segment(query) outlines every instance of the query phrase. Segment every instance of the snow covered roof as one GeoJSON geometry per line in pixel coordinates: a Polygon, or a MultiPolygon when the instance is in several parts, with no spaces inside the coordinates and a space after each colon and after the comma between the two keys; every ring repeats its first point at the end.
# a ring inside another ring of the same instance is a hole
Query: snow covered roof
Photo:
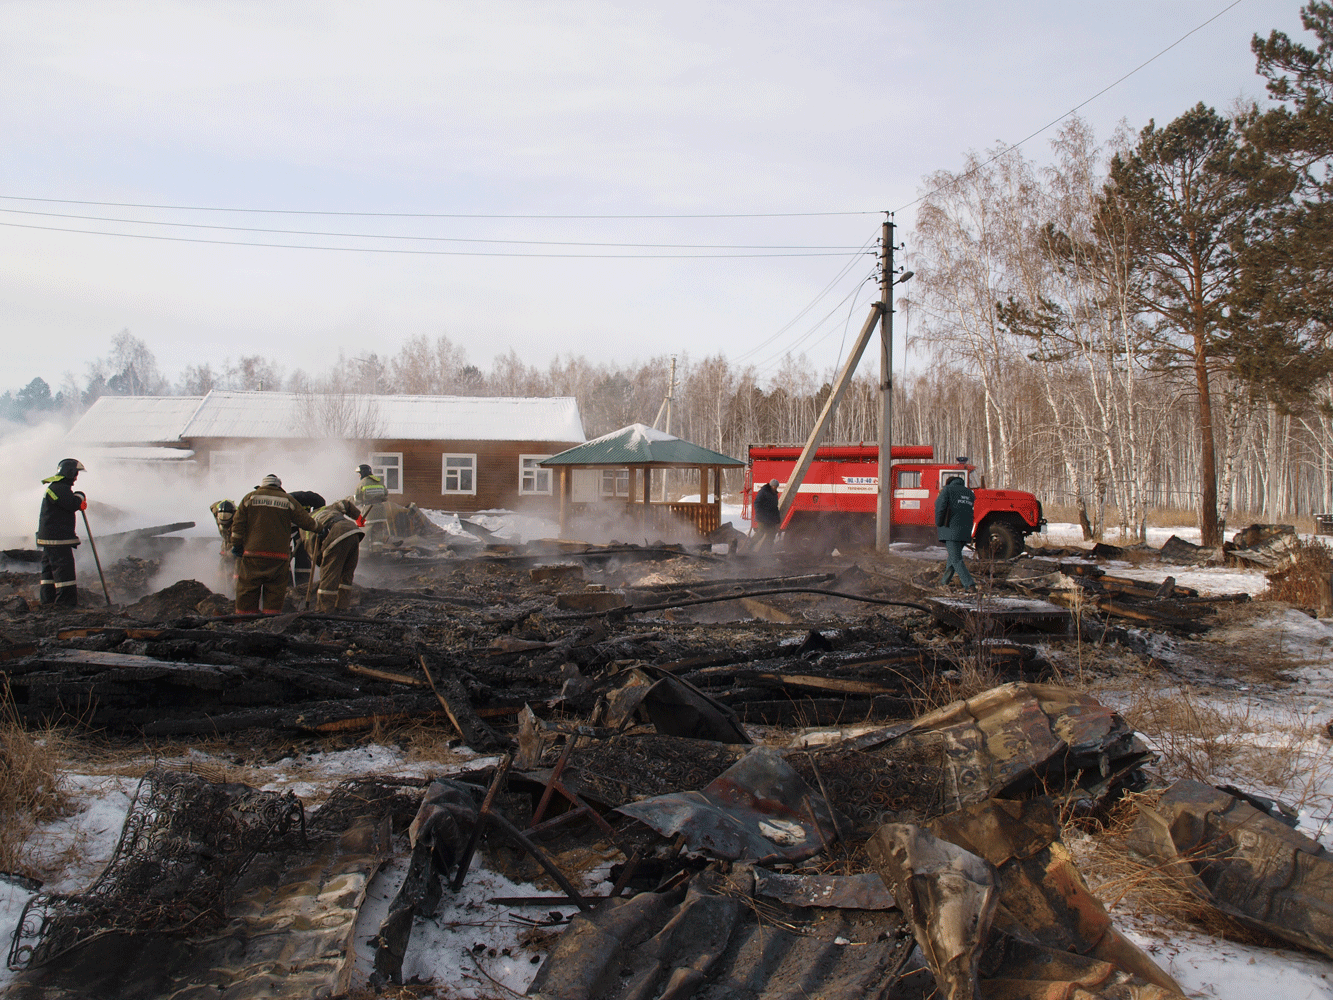
{"type": "Polygon", "coordinates": [[[484,441],[495,440],[566,443],[585,441],[580,412],[574,397],[533,398],[436,396],[342,395],[214,390],[204,397],[101,397],[66,436],[69,443],[91,445],[177,445],[200,439],[303,439],[484,441]]]}
{"type": "Polygon", "coordinates": [[[67,434],[65,440],[72,445],[179,445],[182,429],[203,400],[203,397],[103,396],[96,400],[67,434]]]}
{"type": "Polygon", "coordinates": [[[104,460],[114,462],[173,463],[188,462],[196,456],[194,450],[186,448],[159,446],[121,446],[95,448],[86,453],[90,464],[104,460]]]}
{"type": "Polygon", "coordinates": [[[562,452],[541,462],[543,466],[561,465],[572,466],[620,466],[650,464],[696,466],[743,466],[743,462],[639,423],[635,423],[562,452]]]}

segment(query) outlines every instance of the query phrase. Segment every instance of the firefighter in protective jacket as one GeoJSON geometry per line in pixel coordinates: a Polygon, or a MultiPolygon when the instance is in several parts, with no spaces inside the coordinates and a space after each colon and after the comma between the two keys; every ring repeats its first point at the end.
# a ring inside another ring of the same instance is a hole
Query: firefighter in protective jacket
{"type": "Polygon", "coordinates": [[[241,614],[256,614],[260,611],[261,593],[264,614],[277,614],[281,612],[290,580],[289,562],[292,525],[318,532],[320,527],[300,503],[282,489],[280,478],[270,474],[238,504],[232,523],[232,554],[238,557],[236,600],[236,613],[241,614]]]}
{"type": "Polygon", "coordinates": [[[86,508],[86,496],[81,492],[72,490],[72,484],[85,467],[78,460],[67,458],[59,463],[57,474],[43,480],[46,488],[40,511],[36,542],[42,553],[39,598],[42,605],[78,606],[74,550],[79,544],[75,526],[75,513],[86,508]]]}
{"type": "Polygon", "coordinates": [[[963,548],[965,543],[971,539],[973,530],[975,495],[960,476],[950,476],[937,496],[935,510],[935,521],[939,540],[943,542],[948,554],[946,566],[937,586],[945,587],[956,573],[965,591],[975,591],[975,584],[963,560],[963,548]]]}
{"type": "Polygon", "coordinates": [[[354,576],[359,558],[359,544],[366,530],[357,523],[359,511],[351,501],[345,499],[318,509],[312,516],[326,533],[302,532],[306,550],[319,570],[316,610],[323,611],[344,610],[349,607],[354,576]]]}
{"type": "Polygon", "coordinates": [[[370,544],[385,543],[389,534],[388,509],[387,504],[389,493],[382,479],[374,475],[371,466],[362,463],[356,470],[361,478],[354,496],[355,505],[361,510],[361,525],[366,528],[365,537],[370,544]]]}

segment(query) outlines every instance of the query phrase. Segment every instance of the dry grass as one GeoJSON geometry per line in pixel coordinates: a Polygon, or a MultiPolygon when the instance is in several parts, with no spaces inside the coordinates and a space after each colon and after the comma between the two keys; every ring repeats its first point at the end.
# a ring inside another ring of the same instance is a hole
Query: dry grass
{"type": "Polygon", "coordinates": [[[1140,733],[1147,737],[1161,756],[1157,766],[1166,779],[1188,778],[1210,784],[1231,782],[1301,807],[1326,784],[1333,771],[1333,749],[1319,739],[1321,724],[1314,716],[1293,706],[1261,712],[1254,702],[1230,698],[1204,698],[1187,688],[1165,691],[1150,678],[1144,677],[1130,693],[1130,704],[1121,714],[1140,733]]]}
{"type": "Polygon", "coordinates": [[[1298,539],[1293,550],[1294,565],[1278,573],[1269,574],[1269,587],[1260,599],[1282,601],[1301,607],[1327,607],[1330,600],[1330,582],[1333,577],[1333,551],[1320,540],[1304,541],[1298,539]]]}
{"type": "Polygon", "coordinates": [[[30,734],[18,719],[6,688],[3,707],[0,711],[0,871],[24,871],[28,866],[24,850],[29,838],[38,825],[66,814],[68,803],[61,787],[62,742],[60,734],[52,728],[30,734]]]}
{"type": "Polygon", "coordinates": [[[1170,867],[1131,855],[1126,843],[1143,806],[1153,807],[1161,794],[1161,790],[1135,794],[1128,793],[1115,803],[1104,818],[1092,824],[1085,820],[1066,828],[1063,837],[1090,889],[1113,915],[1121,914],[1178,927],[1188,927],[1241,943],[1270,947],[1286,946],[1226,915],[1192,892],[1170,867]]]}

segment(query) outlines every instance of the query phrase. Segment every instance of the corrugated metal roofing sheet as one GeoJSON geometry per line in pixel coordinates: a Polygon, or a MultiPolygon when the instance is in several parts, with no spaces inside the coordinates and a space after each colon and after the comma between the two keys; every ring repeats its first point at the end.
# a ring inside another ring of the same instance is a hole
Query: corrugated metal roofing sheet
{"type": "Polygon", "coordinates": [[[97,400],[67,434],[65,440],[72,445],[166,445],[180,442],[182,430],[204,397],[103,396],[97,400]]]}
{"type": "Polygon", "coordinates": [[[585,438],[577,402],[573,397],[533,398],[502,397],[331,395],[273,392],[211,391],[180,435],[187,440],[215,438],[269,439],[448,440],[581,441],[585,438]]]}
{"type": "Polygon", "coordinates": [[[743,466],[744,462],[683,440],[640,423],[636,423],[553,456],[539,463],[544,466],[621,466],[645,464],[727,466],[743,466]]]}

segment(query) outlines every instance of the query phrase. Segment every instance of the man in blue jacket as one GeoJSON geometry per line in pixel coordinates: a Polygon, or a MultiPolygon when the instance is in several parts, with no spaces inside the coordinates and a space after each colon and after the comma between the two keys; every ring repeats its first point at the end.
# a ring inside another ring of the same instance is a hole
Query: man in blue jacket
{"type": "Polygon", "coordinates": [[[946,587],[955,573],[967,592],[976,591],[975,583],[963,560],[963,546],[972,537],[974,514],[974,494],[959,476],[951,476],[938,494],[935,509],[935,521],[939,540],[943,542],[949,557],[944,572],[938,583],[941,588],[946,587]]]}

